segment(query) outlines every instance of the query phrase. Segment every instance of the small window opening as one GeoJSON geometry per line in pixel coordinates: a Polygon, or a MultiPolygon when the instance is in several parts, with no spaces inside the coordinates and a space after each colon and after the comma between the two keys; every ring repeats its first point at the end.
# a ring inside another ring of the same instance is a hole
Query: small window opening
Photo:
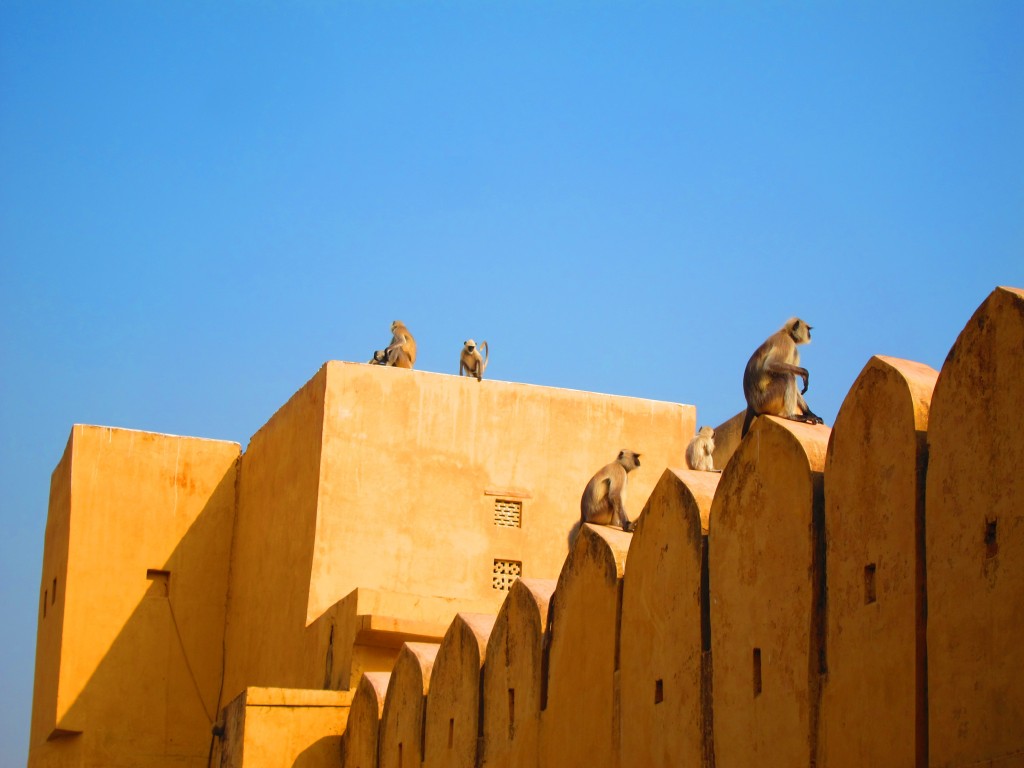
{"type": "Polygon", "coordinates": [[[655,704],[662,703],[664,699],[663,682],[662,678],[655,681],[655,691],[654,700],[655,704]]]}
{"type": "Polygon", "coordinates": [[[55,577],[52,582],[51,605],[55,603],[56,596],[57,592],[57,580],[55,577]]]}
{"type": "Polygon", "coordinates": [[[170,572],[165,570],[155,569],[147,569],[146,578],[152,582],[146,593],[147,597],[169,597],[169,588],[170,572]]]}
{"type": "Polygon", "coordinates": [[[876,593],[876,564],[872,563],[864,567],[864,585],[865,605],[875,603],[877,598],[876,593]]]}
{"type": "Polygon", "coordinates": [[[500,527],[504,527],[521,528],[522,501],[506,499],[496,499],[494,503],[494,525],[500,527]]]}
{"type": "Polygon", "coordinates": [[[494,559],[493,563],[492,582],[492,588],[498,590],[507,591],[518,577],[522,576],[522,565],[521,561],[504,560],[494,559]]]}
{"type": "Polygon", "coordinates": [[[398,768],[403,768],[403,744],[400,742],[398,745],[398,768]]]}
{"type": "Polygon", "coordinates": [[[760,695],[762,691],[761,648],[753,648],[753,689],[755,697],[760,695]]]}
{"type": "Polygon", "coordinates": [[[454,729],[454,718],[450,718],[449,722],[448,735],[448,748],[452,749],[453,745],[454,729]]]}

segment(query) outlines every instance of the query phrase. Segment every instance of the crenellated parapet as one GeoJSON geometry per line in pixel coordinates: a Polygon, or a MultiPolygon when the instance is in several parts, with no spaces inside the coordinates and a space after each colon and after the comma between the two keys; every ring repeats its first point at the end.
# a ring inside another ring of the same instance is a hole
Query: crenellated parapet
{"type": "MultiPolygon", "coordinates": [[[[832,429],[767,417],[758,418],[746,437],[732,446],[722,474],[667,469],[650,494],[635,533],[584,525],[554,584],[516,582],[497,615],[480,679],[483,692],[479,766],[805,766],[811,767],[1017,765],[1024,750],[1024,645],[1017,641],[1024,630],[1024,397],[1024,291],[996,289],[965,328],[940,373],[918,363],[886,357],[872,357],[853,384],[832,429]]],[[[463,662],[465,675],[476,675],[475,660],[463,662]]]]}

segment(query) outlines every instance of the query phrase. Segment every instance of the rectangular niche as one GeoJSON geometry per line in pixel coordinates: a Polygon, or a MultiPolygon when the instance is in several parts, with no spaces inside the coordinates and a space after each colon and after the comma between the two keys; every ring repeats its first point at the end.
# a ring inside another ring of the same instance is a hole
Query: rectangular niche
{"type": "Polygon", "coordinates": [[[521,528],[522,506],[522,502],[517,500],[496,498],[494,502],[494,525],[498,527],[521,528]]]}
{"type": "Polygon", "coordinates": [[[493,563],[492,586],[495,590],[507,591],[511,586],[514,581],[522,575],[522,565],[521,561],[494,559],[493,563]]]}

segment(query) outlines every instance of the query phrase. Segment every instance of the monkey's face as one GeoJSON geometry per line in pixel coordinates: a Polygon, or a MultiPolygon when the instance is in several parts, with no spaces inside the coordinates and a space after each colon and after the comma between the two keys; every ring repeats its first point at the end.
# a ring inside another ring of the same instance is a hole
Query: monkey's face
{"type": "Polygon", "coordinates": [[[627,472],[640,466],[640,454],[624,448],[620,453],[618,459],[619,463],[625,468],[627,472]]]}
{"type": "Polygon", "coordinates": [[[793,320],[790,329],[790,336],[796,344],[805,344],[810,342],[811,338],[811,333],[812,327],[802,320],[797,318],[793,320]]]}
{"type": "Polygon", "coordinates": [[[475,341],[471,339],[464,341],[464,346],[467,352],[471,353],[475,350],[476,346],[475,341]]]}

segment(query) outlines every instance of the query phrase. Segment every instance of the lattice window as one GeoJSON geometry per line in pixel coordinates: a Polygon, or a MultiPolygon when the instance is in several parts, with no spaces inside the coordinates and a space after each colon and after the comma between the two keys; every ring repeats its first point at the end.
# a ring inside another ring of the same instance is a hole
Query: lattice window
{"type": "Polygon", "coordinates": [[[501,527],[510,527],[517,528],[521,527],[522,502],[508,499],[496,499],[494,505],[494,525],[501,527]]]}
{"type": "Polygon", "coordinates": [[[521,561],[504,560],[495,559],[493,568],[492,587],[497,590],[507,591],[515,580],[522,575],[522,565],[521,561]]]}

